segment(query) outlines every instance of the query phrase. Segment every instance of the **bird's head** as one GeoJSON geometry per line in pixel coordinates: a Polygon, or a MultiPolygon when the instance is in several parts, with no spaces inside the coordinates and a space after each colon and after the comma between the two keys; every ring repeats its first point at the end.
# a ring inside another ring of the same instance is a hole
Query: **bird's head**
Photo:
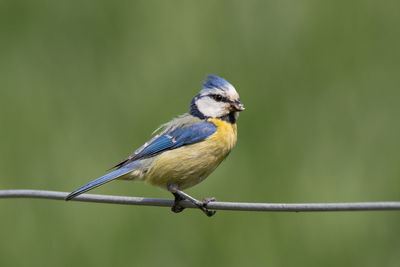
{"type": "Polygon", "coordinates": [[[232,85],[224,79],[210,73],[202,84],[203,88],[198,95],[197,95],[191,100],[190,114],[198,117],[202,119],[207,118],[219,118],[230,122],[235,123],[240,111],[244,111],[244,106],[240,101],[238,93],[232,85]]]}

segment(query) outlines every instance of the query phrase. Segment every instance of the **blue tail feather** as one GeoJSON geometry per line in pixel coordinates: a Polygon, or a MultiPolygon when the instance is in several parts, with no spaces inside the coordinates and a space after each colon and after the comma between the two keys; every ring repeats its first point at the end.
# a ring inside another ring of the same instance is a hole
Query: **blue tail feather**
{"type": "Polygon", "coordinates": [[[69,194],[65,199],[66,200],[70,200],[75,197],[86,192],[104,184],[118,178],[123,175],[133,170],[137,166],[132,166],[127,165],[122,167],[107,174],[92,181],[69,194]]]}

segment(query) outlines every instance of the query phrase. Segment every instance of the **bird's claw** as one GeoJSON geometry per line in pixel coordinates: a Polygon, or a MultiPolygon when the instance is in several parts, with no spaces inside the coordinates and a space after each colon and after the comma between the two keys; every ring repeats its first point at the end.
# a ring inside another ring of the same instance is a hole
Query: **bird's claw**
{"type": "Polygon", "coordinates": [[[209,217],[213,216],[213,215],[217,212],[213,210],[211,211],[204,207],[199,208],[209,217]]]}
{"type": "Polygon", "coordinates": [[[209,198],[205,198],[200,202],[202,203],[201,206],[198,207],[209,217],[213,216],[213,215],[217,212],[213,210],[213,211],[208,210],[206,207],[208,203],[216,201],[216,198],[214,197],[207,197],[209,198]]]}
{"type": "Polygon", "coordinates": [[[179,213],[182,212],[185,208],[181,206],[177,203],[174,203],[172,207],[171,206],[171,211],[175,213],[179,213]]]}
{"type": "Polygon", "coordinates": [[[182,198],[179,194],[175,193],[172,194],[175,196],[174,202],[171,208],[171,211],[175,213],[179,213],[183,211],[185,208],[183,207],[179,204],[181,200],[184,200],[184,198],[182,198]]]}
{"type": "Polygon", "coordinates": [[[216,200],[216,198],[214,197],[206,197],[208,198],[204,198],[202,201],[203,205],[206,205],[211,202],[215,202],[216,200]]]}

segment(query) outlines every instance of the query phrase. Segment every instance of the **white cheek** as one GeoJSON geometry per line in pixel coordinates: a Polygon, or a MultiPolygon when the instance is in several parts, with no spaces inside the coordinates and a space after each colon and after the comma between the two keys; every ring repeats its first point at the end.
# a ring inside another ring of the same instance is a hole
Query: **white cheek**
{"type": "Polygon", "coordinates": [[[199,99],[196,103],[198,108],[201,113],[208,117],[213,117],[211,118],[219,117],[225,115],[226,115],[227,111],[225,105],[226,107],[226,104],[222,102],[217,102],[212,99],[204,97],[206,98],[204,98],[199,99]]]}

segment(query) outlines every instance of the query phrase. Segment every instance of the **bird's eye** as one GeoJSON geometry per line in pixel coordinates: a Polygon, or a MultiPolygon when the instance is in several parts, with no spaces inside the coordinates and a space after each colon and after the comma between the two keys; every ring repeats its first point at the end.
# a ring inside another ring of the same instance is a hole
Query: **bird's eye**
{"type": "Polygon", "coordinates": [[[213,98],[215,100],[218,102],[222,101],[223,99],[224,98],[220,95],[214,95],[213,98]]]}

